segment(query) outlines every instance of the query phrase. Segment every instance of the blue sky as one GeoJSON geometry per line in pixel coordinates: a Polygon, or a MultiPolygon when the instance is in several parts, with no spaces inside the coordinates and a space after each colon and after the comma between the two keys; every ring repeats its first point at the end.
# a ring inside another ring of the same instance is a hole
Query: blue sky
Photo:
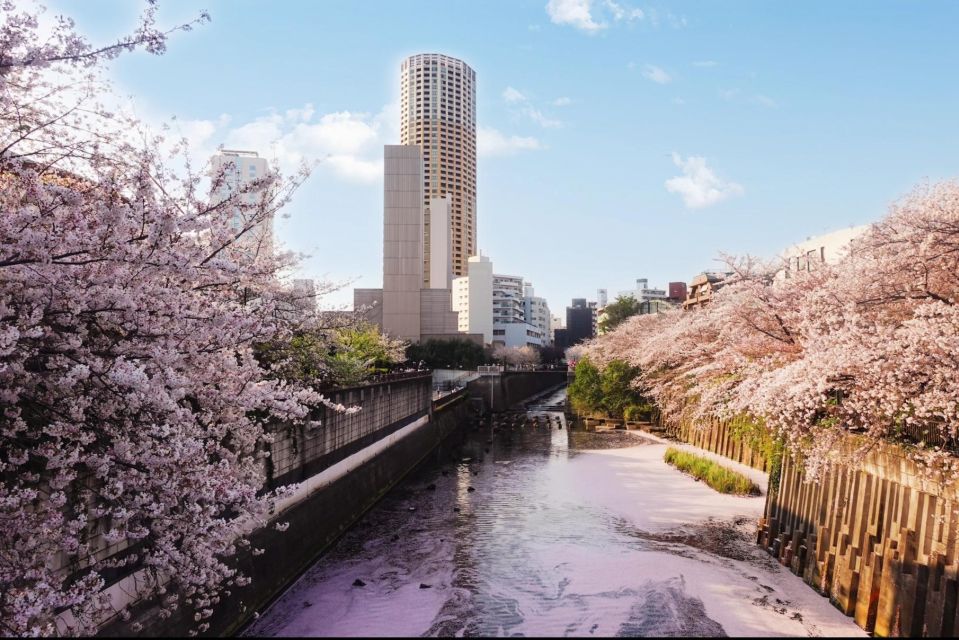
{"type": "MultiPolygon", "coordinates": [[[[219,145],[252,147],[286,167],[303,158],[324,158],[276,228],[280,240],[290,249],[312,254],[301,265],[302,275],[381,286],[382,144],[395,144],[400,60],[413,53],[436,51],[463,58],[476,70],[480,148],[478,175],[478,243],[498,272],[523,275],[559,314],[572,297],[594,298],[598,286],[617,293],[641,276],[660,286],[716,266],[718,252],[770,255],[810,235],[874,220],[916,183],[959,175],[959,40],[956,36],[959,2],[680,2],[665,4],[600,0],[366,1],[267,2],[212,0],[206,3],[213,22],[172,39],[166,56],[127,55],[114,62],[113,79],[148,121],[174,116],[202,154],[219,145]]],[[[51,9],[70,14],[94,41],[105,41],[129,28],[140,6],[127,0],[59,1],[51,9]]],[[[164,0],[160,9],[160,22],[171,25],[195,15],[196,3],[164,0]]],[[[350,287],[326,298],[326,304],[351,304],[350,287]]]]}

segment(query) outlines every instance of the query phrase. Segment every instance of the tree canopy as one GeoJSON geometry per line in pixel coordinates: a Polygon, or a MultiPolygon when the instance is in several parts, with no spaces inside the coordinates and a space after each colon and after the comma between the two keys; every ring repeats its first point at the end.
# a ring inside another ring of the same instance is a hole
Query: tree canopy
{"type": "Polygon", "coordinates": [[[603,317],[598,324],[598,328],[601,333],[612,331],[630,317],[637,315],[640,311],[640,302],[632,295],[618,296],[615,301],[609,304],[604,308],[603,317]]]}

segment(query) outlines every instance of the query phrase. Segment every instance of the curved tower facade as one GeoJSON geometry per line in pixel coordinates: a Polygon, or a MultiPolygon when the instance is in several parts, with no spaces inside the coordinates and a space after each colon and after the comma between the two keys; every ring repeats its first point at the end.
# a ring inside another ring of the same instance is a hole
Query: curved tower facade
{"type": "Polygon", "coordinates": [[[431,263],[437,260],[447,261],[452,277],[467,275],[468,258],[476,253],[476,150],[475,71],[461,60],[440,54],[416,54],[405,59],[401,66],[401,145],[420,145],[423,163],[424,231],[424,287],[449,288],[449,283],[431,282],[431,263]],[[449,239],[446,243],[431,241],[431,214],[448,216],[449,239]],[[446,198],[446,206],[431,206],[431,199],[446,198]],[[437,252],[445,255],[431,255],[431,245],[436,245],[437,252]]]}

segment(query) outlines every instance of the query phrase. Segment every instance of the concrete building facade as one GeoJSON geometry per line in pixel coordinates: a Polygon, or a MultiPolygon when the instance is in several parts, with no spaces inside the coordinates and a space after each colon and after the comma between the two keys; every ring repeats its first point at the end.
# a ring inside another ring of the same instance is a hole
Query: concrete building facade
{"type": "Polygon", "coordinates": [[[532,325],[541,334],[543,346],[552,344],[551,317],[550,310],[545,299],[541,297],[535,296],[535,291],[531,284],[525,282],[524,289],[524,318],[526,323],[532,325]]]}
{"type": "Polygon", "coordinates": [[[421,333],[420,291],[423,287],[422,166],[420,148],[412,145],[387,145],[384,150],[384,224],[383,247],[383,311],[382,322],[384,331],[397,338],[417,340],[421,333]]]}
{"type": "Polygon", "coordinates": [[[544,299],[535,296],[532,285],[519,276],[494,274],[491,260],[485,256],[473,256],[468,261],[469,275],[453,279],[453,307],[459,314],[459,331],[483,334],[485,342],[493,346],[543,346],[551,343],[550,316],[548,305],[544,299]]]}
{"type": "Polygon", "coordinates": [[[468,262],[468,275],[453,279],[453,308],[458,314],[458,328],[460,332],[483,334],[485,344],[491,343],[493,338],[493,264],[487,256],[471,256],[468,262]]]}
{"type": "Polygon", "coordinates": [[[595,302],[589,304],[585,299],[572,299],[572,305],[566,308],[566,328],[565,339],[567,343],[565,346],[572,346],[595,336],[595,302]]]}
{"type": "MultiPolygon", "coordinates": [[[[270,169],[266,160],[260,157],[256,151],[229,150],[225,149],[211,157],[211,167],[213,176],[223,175],[223,181],[214,187],[214,191],[211,195],[214,202],[223,202],[242,189],[249,183],[266,175],[270,169]]],[[[243,234],[235,243],[234,248],[253,260],[258,256],[272,256],[274,248],[274,238],[273,219],[271,215],[257,223],[243,234]]],[[[246,226],[249,213],[241,206],[235,206],[230,214],[230,226],[238,232],[246,226]]],[[[238,197],[241,204],[252,205],[256,202],[257,192],[250,192],[238,197]]]]}
{"type": "Polygon", "coordinates": [[[523,288],[524,282],[522,277],[498,274],[493,275],[493,293],[492,300],[494,324],[505,324],[525,321],[525,317],[523,297],[523,288]]]}
{"type": "Polygon", "coordinates": [[[606,307],[608,303],[608,292],[606,288],[597,289],[597,305],[599,309],[606,307]]]}
{"type": "Polygon", "coordinates": [[[387,145],[384,149],[384,221],[383,244],[383,289],[354,289],[354,308],[392,337],[418,342],[426,337],[459,337],[457,326],[457,315],[452,308],[451,291],[447,288],[424,288],[423,234],[422,159],[420,147],[416,145],[387,145]]]}
{"type": "Polygon", "coordinates": [[[476,72],[461,60],[440,54],[414,54],[401,63],[400,143],[404,145],[417,145],[422,149],[424,214],[424,287],[431,287],[432,261],[449,257],[452,276],[467,276],[469,257],[476,253],[476,72]],[[432,199],[448,196],[449,232],[450,244],[446,251],[433,244],[432,226],[434,214],[438,220],[442,214],[433,211],[432,199]]]}
{"type": "Polygon", "coordinates": [[[685,282],[670,282],[668,285],[668,300],[675,304],[681,304],[687,299],[687,286],[685,282]]]}
{"type": "Polygon", "coordinates": [[[525,346],[537,347],[544,346],[546,337],[538,328],[525,322],[514,322],[512,323],[506,323],[494,324],[492,346],[522,347],[525,346]]]}
{"type": "Polygon", "coordinates": [[[448,196],[437,198],[430,198],[430,207],[432,222],[430,226],[430,244],[432,255],[428,261],[429,267],[428,289],[450,289],[452,277],[450,211],[450,200],[448,196]]]}
{"type": "Polygon", "coordinates": [[[641,278],[636,280],[636,287],[632,290],[619,291],[619,296],[631,296],[640,302],[647,300],[666,300],[668,297],[666,290],[649,287],[648,279],[641,278]]]}
{"type": "Polygon", "coordinates": [[[815,269],[817,264],[836,264],[847,255],[857,238],[868,230],[869,225],[862,225],[838,230],[825,234],[808,238],[804,241],[791,246],[780,254],[784,268],[777,273],[778,278],[788,278],[793,273],[800,271],[810,271],[815,269]]]}

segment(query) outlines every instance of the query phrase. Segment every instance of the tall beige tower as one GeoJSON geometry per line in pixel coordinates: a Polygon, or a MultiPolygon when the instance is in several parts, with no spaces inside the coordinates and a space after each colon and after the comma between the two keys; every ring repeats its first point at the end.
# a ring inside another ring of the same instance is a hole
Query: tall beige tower
{"type": "Polygon", "coordinates": [[[418,145],[422,148],[424,196],[424,288],[439,284],[430,282],[431,266],[431,215],[448,216],[449,235],[448,256],[435,258],[449,263],[453,277],[467,275],[468,258],[476,253],[476,150],[475,71],[463,61],[440,54],[417,54],[404,60],[401,67],[401,145],[418,145]],[[431,199],[445,197],[448,205],[439,211],[431,211],[431,199]]]}

